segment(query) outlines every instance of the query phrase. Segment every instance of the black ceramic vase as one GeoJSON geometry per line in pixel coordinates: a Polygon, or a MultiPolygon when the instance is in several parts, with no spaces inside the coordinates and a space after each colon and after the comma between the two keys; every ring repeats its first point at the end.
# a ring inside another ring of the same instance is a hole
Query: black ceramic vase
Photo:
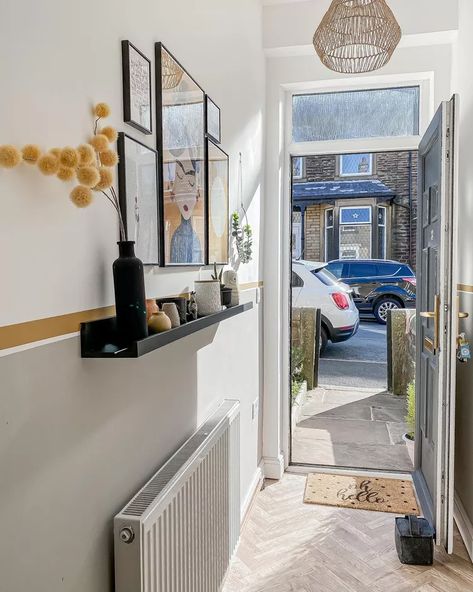
{"type": "Polygon", "coordinates": [[[118,335],[121,342],[127,344],[142,339],[148,335],[144,281],[144,269],[141,260],[136,257],[134,251],[134,241],[118,241],[119,251],[119,258],[114,261],[113,268],[117,326],[118,335]]]}

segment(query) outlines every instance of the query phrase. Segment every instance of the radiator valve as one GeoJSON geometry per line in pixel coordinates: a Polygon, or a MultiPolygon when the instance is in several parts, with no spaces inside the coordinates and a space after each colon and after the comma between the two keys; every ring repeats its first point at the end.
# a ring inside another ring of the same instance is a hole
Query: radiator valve
{"type": "Polygon", "coordinates": [[[129,526],[122,528],[120,532],[120,537],[121,541],[127,544],[131,544],[134,540],[135,536],[133,529],[129,526]]]}

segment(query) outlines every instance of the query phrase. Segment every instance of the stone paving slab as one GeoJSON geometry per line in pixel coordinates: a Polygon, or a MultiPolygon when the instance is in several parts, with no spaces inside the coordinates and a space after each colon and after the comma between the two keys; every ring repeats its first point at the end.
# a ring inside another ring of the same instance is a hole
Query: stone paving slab
{"type": "Polygon", "coordinates": [[[332,387],[321,387],[309,392],[293,435],[292,461],[297,463],[342,466],[403,471],[412,471],[412,466],[402,436],[407,430],[404,420],[406,403],[404,397],[397,397],[385,392],[379,393],[375,390],[332,387]]]}

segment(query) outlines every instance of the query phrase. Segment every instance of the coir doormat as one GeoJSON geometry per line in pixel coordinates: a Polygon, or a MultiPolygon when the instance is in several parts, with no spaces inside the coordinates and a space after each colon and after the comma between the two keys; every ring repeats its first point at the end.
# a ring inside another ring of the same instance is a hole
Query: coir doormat
{"type": "Polygon", "coordinates": [[[305,503],[375,511],[402,514],[420,515],[420,512],[412,482],[408,480],[404,480],[384,478],[371,478],[360,476],[323,474],[308,474],[304,497],[305,503]]]}

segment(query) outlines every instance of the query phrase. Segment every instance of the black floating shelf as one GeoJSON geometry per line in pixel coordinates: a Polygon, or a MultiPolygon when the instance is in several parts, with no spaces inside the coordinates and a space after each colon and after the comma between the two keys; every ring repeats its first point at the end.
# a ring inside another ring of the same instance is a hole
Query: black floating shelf
{"type": "Polygon", "coordinates": [[[81,358],[137,358],[208,327],[247,311],[253,308],[253,303],[249,302],[237,306],[228,308],[220,312],[196,319],[166,332],[152,335],[139,341],[135,341],[125,347],[118,345],[116,322],[116,316],[96,321],[81,323],[81,358]]]}

